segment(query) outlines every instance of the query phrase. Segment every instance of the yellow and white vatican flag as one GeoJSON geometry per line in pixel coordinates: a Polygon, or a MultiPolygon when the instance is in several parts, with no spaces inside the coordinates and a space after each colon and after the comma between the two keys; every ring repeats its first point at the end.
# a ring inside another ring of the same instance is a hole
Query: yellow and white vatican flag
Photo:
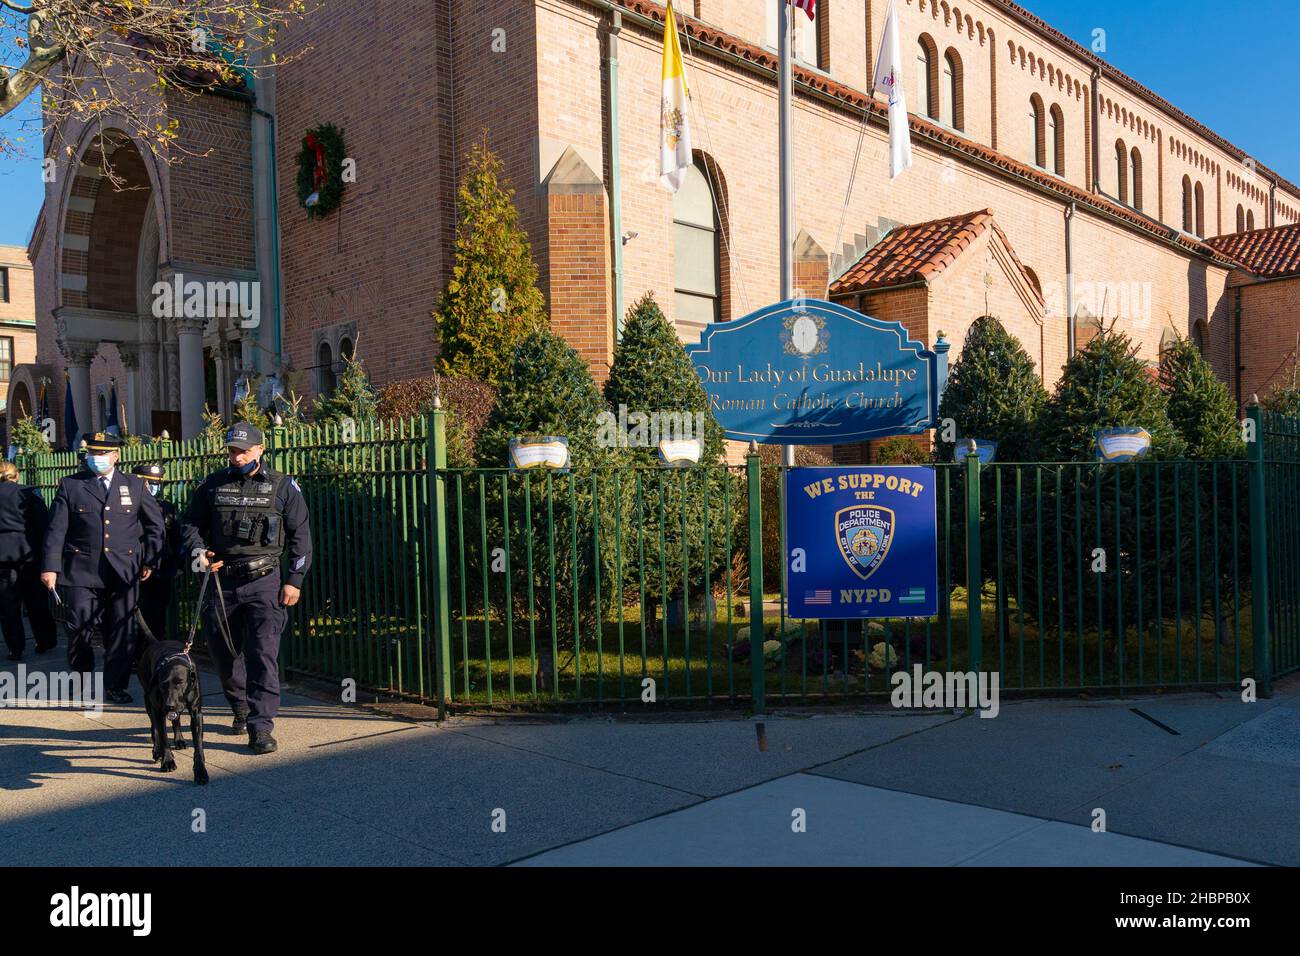
{"type": "Polygon", "coordinates": [[[873,85],[874,89],[888,96],[889,102],[888,114],[890,141],[890,179],[894,179],[904,170],[912,167],[912,158],[907,108],[902,80],[904,65],[900,48],[900,37],[895,0],[890,0],[886,13],[885,24],[877,59],[873,85]]]}
{"type": "Polygon", "coordinates": [[[692,164],[692,151],[687,109],[687,91],[674,11],[669,0],[665,25],[662,67],[662,88],[660,162],[661,183],[674,194],[684,180],[686,171],[692,164]]]}

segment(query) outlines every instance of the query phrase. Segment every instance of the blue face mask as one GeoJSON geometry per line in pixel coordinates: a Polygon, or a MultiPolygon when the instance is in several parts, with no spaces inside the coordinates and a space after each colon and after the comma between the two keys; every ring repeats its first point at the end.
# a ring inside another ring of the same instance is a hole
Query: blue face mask
{"type": "Polygon", "coordinates": [[[241,474],[248,475],[252,473],[257,467],[260,459],[254,459],[243,465],[237,467],[241,474]]]}
{"type": "Polygon", "coordinates": [[[86,458],[87,467],[93,472],[98,475],[104,475],[108,473],[113,466],[109,455],[88,455],[86,458]]]}

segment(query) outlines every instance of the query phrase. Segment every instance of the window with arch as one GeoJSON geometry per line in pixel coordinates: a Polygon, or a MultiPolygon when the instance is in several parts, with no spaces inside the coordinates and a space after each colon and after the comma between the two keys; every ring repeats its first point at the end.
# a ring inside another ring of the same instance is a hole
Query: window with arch
{"type": "Polygon", "coordinates": [[[915,110],[920,114],[935,119],[939,119],[941,110],[940,101],[938,57],[937,47],[928,35],[923,34],[918,38],[917,53],[917,97],[915,110]]]}
{"type": "Polygon", "coordinates": [[[354,346],[353,341],[349,338],[345,337],[340,339],[338,348],[340,361],[350,361],[354,356],[354,346]]]}
{"type": "Polygon", "coordinates": [[[319,347],[317,358],[317,391],[319,395],[324,396],[332,394],[337,386],[332,349],[328,342],[322,342],[319,347]]]}
{"type": "Polygon", "coordinates": [[[1130,193],[1132,206],[1139,211],[1143,209],[1142,157],[1136,145],[1130,151],[1129,174],[1130,172],[1131,189],[1130,193]]]}
{"type": "Polygon", "coordinates": [[[1255,229],[1255,221],[1252,209],[1246,212],[1246,230],[1251,231],[1255,229]]]}
{"type": "Polygon", "coordinates": [[[1197,237],[1205,237],[1204,216],[1204,191],[1201,183],[1198,181],[1195,185],[1195,230],[1197,237]]]}
{"type": "Polygon", "coordinates": [[[1053,104],[1050,111],[1050,117],[1048,141],[1051,152],[1051,163],[1050,168],[1059,176],[1065,177],[1064,117],[1059,105],[1053,104]]]}
{"type": "Polygon", "coordinates": [[[1184,174],[1182,181],[1182,231],[1189,233],[1193,232],[1194,214],[1193,193],[1190,178],[1184,174]]]}
{"type": "Polygon", "coordinates": [[[1031,113],[1030,113],[1032,136],[1030,147],[1030,155],[1032,164],[1041,168],[1046,166],[1046,146],[1045,116],[1042,99],[1035,92],[1030,99],[1031,113]]]}
{"type": "Polygon", "coordinates": [[[950,47],[944,56],[941,86],[940,121],[951,127],[960,130],[964,129],[963,83],[962,65],[959,54],[950,47]]]}
{"type": "Polygon", "coordinates": [[[1128,187],[1129,167],[1129,157],[1127,149],[1122,139],[1116,141],[1115,148],[1116,179],[1117,187],[1116,196],[1121,203],[1129,203],[1128,187]]]}
{"type": "Polygon", "coordinates": [[[1243,206],[1239,203],[1236,208],[1236,232],[1241,232],[1245,230],[1245,219],[1243,206]]]}
{"type": "Polygon", "coordinates": [[[721,320],[721,228],[709,176],[698,157],[673,199],[675,318],[680,327],[698,332],[707,324],[721,320]]]}
{"type": "Polygon", "coordinates": [[[1205,319],[1198,319],[1193,326],[1193,341],[1197,349],[1204,355],[1208,346],[1208,324],[1205,319]]]}

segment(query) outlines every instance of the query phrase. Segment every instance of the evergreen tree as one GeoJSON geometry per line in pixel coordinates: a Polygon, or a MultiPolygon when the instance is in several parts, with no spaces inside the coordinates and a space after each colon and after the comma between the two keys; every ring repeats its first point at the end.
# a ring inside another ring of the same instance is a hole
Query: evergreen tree
{"type": "MultiPolygon", "coordinates": [[[[483,563],[492,561],[492,543],[507,539],[503,519],[508,513],[513,612],[533,620],[540,634],[553,627],[558,644],[572,649],[579,626],[591,628],[600,614],[595,601],[595,569],[599,559],[602,581],[612,581],[617,541],[612,527],[616,479],[607,466],[627,461],[624,451],[598,443],[599,415],[606,408],[586,363],[562,338],[544,329],[530,333],[516,349],[488,419],[480,433],[475,456],[481,468],[506,468],[511,438],[567,437],[570,451],[570,474],[558,476],[542,468],[510,472],[504,479],[490,478],[481,491],[487,526],[480,530],[479,510],[469,506],[480,490],[467,487],[464,514],[468,575],[481,574],[483,563]],[[527,604],[530,588],[524,556],[531,545],[533,606],[527,604]],[[480,554],[474,544],[485,534],[490,553],[480,554]]],[[[489,576],[498,601],[503,599],[507,574],[489,576]]],[[[630,505],[623,503],[625,528],[630,527],[630,505]]],[[[622,481],[622,498],[627,499],[632,481],[622,481]]],[[[606,585],[601,598],[608,603],[611,588],[606,585]]],[[[567,665],[556,661],[557,673],[567,665]]]]}
{"type": "Polygon", "coordinates": [[[1041,418],[1040,439],[1044,457],[1059,461],[1091,461],[1096,455],[1095,433],[1100,429],[1131,426],[1143,427],[1151,435],[1152,445],[1148,456],[1155,458],[1179,458],[1185,453],[1186,443],[1170,421],[1167,398],[1127,335],[1111,328],[1101,332],[1068,360],[1054,393],[1045,406],[1041,418]]]}
{"type": "MultiPolygon", "coordinates": [[[[647,293],[628,310],[622,338],[615,350],[613,363],[604,388],[605,399],[612,414],[618,416],[620,406],[625,406],[629,413],[667,412],[702,415],[703,435],[694,436],[703,439],[701,465],[720,462],[725,450],[723,431],[709,409],[708,398],[696,372],[680,341],[651,293],[647,293]]],[[[647,464],[657,461],[655,448],[637,448],[632,451],[634,461],[647,464]]]]}
{"type": "Polygon", "coordinates": [[[499,384],[510,364],[515,345],[531,333],[548,326],[527,233],[518,225],[518,213],[513,203],[514,190],[502,179],[503,163],[487,147],[486,131],[481,142],[472,148],[458,194],[459,214],[453,271],[436,314],[440,346],[439,367],[442,372],[499,384]]]}
{"type": "Polygon", "coordinates": [[[11,432],[10,442],[23,450],[24,455],[46,454],[53,449],[33,417],[26,417],[17,419],[11,432]]]}
{"type": "MultiPolygon", "coordinates": [[[[1037,424],[1048,397],[1032,359],[1014,336],[1008,333],[995,316],[985,315],[975,320],[967,333],[961,353],[951,367],[939,411],[940,420],[951,418],[956,422],[956,437],[996,441],[998,461],[1030,461],[1039,457],[1034,438],[1037,424]]],[[[942,441],[942,428],[939,433],[939,446],[945,459],[953,458],[953,444],[942,441]]]]}
{"type": "Polygon", "coordinates": [[[334,391],[327,395],[318,396],[313,407],[313,418],[316,423],[337,422],[349,417],[358,424],[371,421],[376,417],[378,408],[378,394],[369,381],[359,358],[345,356],[343,373],[334,391]]]}
{"type": "Polygon", "coordinates": [[[1236,407],[1225,384],[1217,377],[1196,346],[1187,338],[1179,338],[1161,356],[1160,383],[1168,398],[1168,416],[1186,444],[1188,457],[1202,459],[1236,459],[1244,456],[1245,449],[1236,407]]]}
{"type": "MultiPolygon", "coordinates": [[[[674,569],[666,588],[657,574],[648,583],[646,594],[656,600],[680,598],[685,589],[693,601],[704,596],[705,570],[721,573],[725,557],[720,550],[704,544],[726,540],[729,516],[735,531],[740,509],[727,513],[726,486],[728,477],[722,465],[725,449],[723,430],[710,411],[707,394],[677,335],[650,292],[629,308],[621,341],[617,345],[604,393],[609,409],[603,417],[602,439],[606,443],[628,440],[630,461],[643,466],[659,466],[660,458],[652,439],[699,438],[702,443],[699,467],[680,469],[659,468],[642,473],[642,511],[656,532],[646,536],[646,563],[655,568],[665,563],[674,569]],[[650,428],[642,416],[657,415],[657,428],[650,428]],[[689,571],[683,576],[683,541],[689,571]]],[[[625,593],[638,589],[633,568],[625,567],[625,593]]]]}
{"type": "Polygon", "coordinates": [[[1294,418],[1300,418],[1300,367],[1293,361],[1290,370],[1282,381],[1274,385],[1261,400],[1261,406],[1268,411],[1294,418]]]}

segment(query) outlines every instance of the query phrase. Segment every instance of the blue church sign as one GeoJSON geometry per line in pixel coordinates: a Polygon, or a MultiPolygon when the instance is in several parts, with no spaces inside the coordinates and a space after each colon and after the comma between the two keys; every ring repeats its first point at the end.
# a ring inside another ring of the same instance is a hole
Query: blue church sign
{"type": "Polygon", "coordinates": [[[948,343],[941,339],[932,351],[910,338],[901,323],[883,321],[826,301],[797,299],[773,304],[732,322],[708,324],[699,344],[685,346],[709,398],[710,408],[729,439],[780,444],[828,444],[853,442],[891,435],[921,432],[935,425],[940,395],[946,380],[948,343]]]}

